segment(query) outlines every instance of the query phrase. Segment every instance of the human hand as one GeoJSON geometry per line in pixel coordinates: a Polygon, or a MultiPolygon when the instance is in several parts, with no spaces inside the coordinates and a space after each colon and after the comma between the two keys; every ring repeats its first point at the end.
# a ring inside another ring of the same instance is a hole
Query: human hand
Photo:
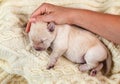
{"type": "Polygon", "coordinates": [[[29,32],[30,30],[31,23],[35,22],[39,20],[46,22],[53,22],[57,24],[67,24],[65,23],[69,24],[70,23],[70,19],[68,18],[70,18],[70,14],[71,12],[69,11],[72,11],[71,8],[68,8],[54,5],[46,3],[42,4],[39,8],[35,10],[31,16],[26,28],[26,32],[29,32]]]}

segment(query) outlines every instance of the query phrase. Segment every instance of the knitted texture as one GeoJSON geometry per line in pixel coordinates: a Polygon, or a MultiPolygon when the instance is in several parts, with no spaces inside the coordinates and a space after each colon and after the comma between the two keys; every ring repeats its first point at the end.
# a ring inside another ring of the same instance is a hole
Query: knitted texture
{"type": "Polygon", "coordinates": [[[99,74],[95,77],[90,77],[87,73],[83,73],[78,70],[78,64],[75,64],[66,59],[67,58],[62,57],[59,59],[56,65],[53,69],[49,70],[46,69],[47,64],[49,59],[49,55],[46,51],[38,52],[36,51],[29,46],[29,42],[27,34],[23,31],[25,31],[25,26],[30,15],[39,5],[45,2],[47,2],[58,5],[62,6],[78,8],[87,9],[99,12],[108,13],[118,15],[120,15],[120,0],[0,0],[0,67],[3,69],[0,69],[0,84],[89,84],[120,84],[120,56],[120,45],[117,45],[112,43],[101,37],[98,37],[108,48],[111,51],[112,57],[114,64],[111,75],[108,79],[107,77],[101,75],[101,73],[97,73],[99,74]]]}

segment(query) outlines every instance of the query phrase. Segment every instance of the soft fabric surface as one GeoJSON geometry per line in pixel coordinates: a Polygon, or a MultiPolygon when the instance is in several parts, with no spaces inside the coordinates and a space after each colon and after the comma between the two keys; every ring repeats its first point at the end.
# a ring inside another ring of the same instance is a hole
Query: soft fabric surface
{"type": "Polygon", "coordinates": [[[113,65],[111,76],[108,78],[104,76],[101,76],[100,73],[95,77],[90,77],[87,73],[83,73],[78,70],[78,65],[71,62],[65,58],[61,57],[54,68],[50,70],[46,70],[46,66],[48,62],[49,58],[49,56],[47,52],[38,52],[31,48],[30,49],[27,33],[26,35],[24,31],[25,29],[25,25],[30,15],[40,4],[44,2],[48,2],[59,5],[63,6],[79,8],[87,9],[100,12],[109,13],[119,15],[120,13],[120,0],[0,0],[0,67],[2,68],[0,71],[0,84],[89,84],[120,84],[120,45],[113,44],[113,43],[106,40],[104,38],[98,37],[100,39],[105,43],[111,52],[113,58],[114,66],[113,65]],[[15,80],[19,82],[14,82],[15,80]]]}

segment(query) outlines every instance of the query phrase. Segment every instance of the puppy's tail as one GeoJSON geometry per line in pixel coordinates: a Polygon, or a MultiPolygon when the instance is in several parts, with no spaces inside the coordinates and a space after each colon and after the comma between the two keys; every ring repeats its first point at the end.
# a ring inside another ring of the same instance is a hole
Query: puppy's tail
{"type": "Polygon", "coordinates": [[[107,49],[107,55],[108,53],[107,58],[104,62],[105,67],[104,65],[103,69],[104,67],[104,75],[109,76],[110,74],[110,73],[112,66],[112,57],[109,51],[107,49]]]}

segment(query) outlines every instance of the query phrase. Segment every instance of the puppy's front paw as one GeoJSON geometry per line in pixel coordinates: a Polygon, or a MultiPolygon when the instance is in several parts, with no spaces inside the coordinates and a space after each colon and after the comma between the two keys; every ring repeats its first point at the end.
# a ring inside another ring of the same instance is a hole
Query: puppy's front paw
{"type": "Polygon", "coordinates": [[[51,63],[47,65],[47,68],[48,70],[54,67],[54,64],[51,64],[51,63]]]}
{"type": "Polygon", "coordinates": [[[54,65],[50,66],[47,66],[47,68],[48,70],[54,67],[54,65]]]}

